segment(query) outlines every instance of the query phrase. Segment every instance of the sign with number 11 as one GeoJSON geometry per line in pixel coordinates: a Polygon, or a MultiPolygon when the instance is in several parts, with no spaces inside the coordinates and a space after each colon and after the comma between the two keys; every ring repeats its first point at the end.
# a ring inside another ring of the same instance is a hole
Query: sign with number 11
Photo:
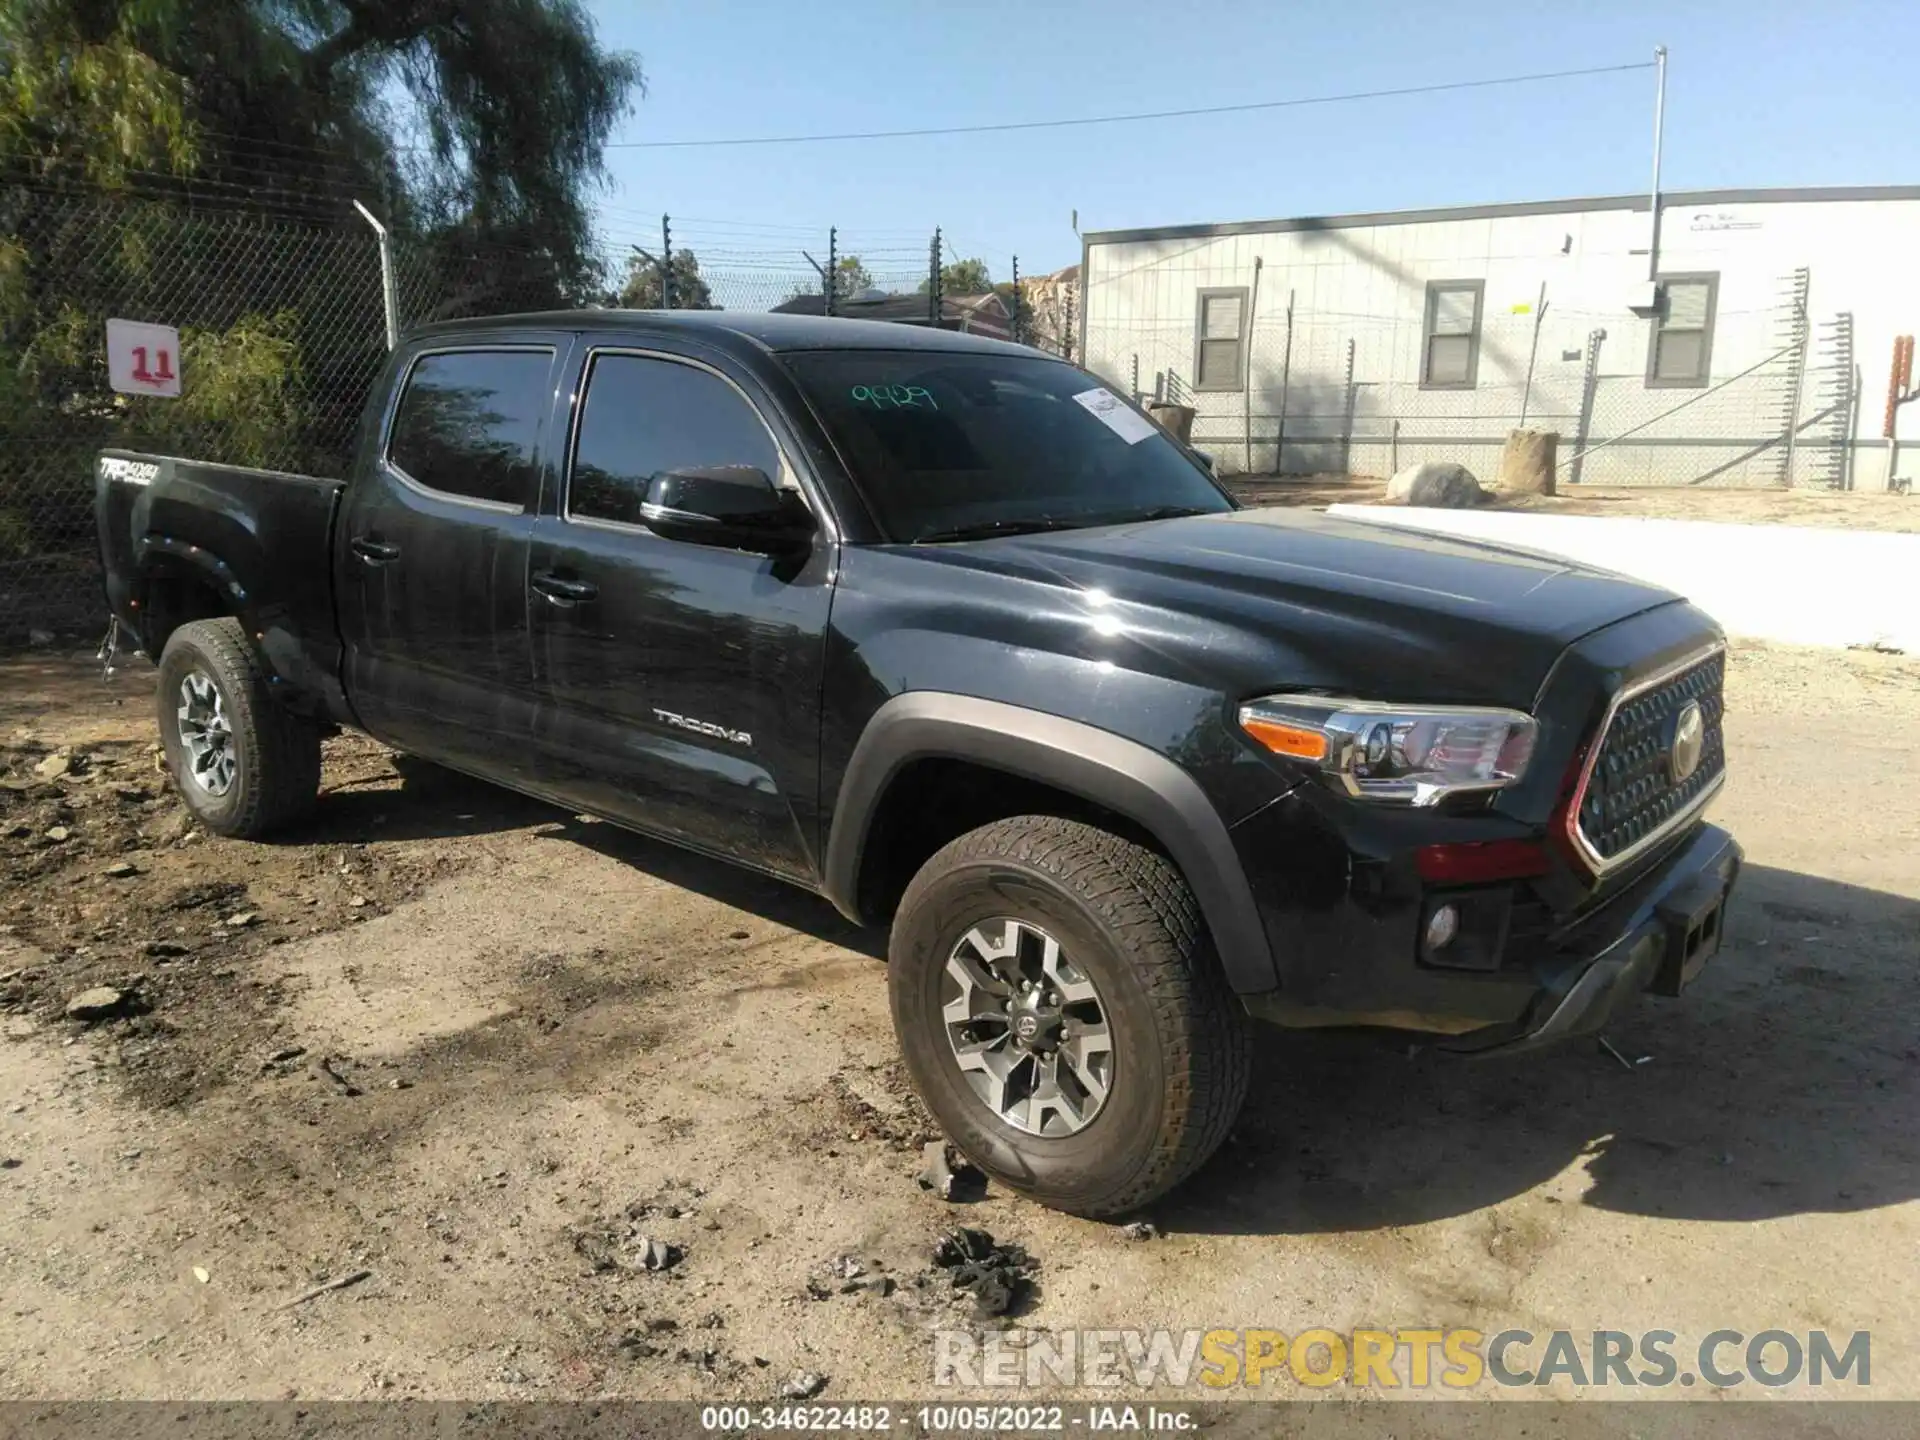
{"type": "Polygon", "coordinates": [[[110,318],[107,322],[107,348],[111,386],[116,392],[176,398],[181,394],[178,332],[174,327],[110,318]]]}

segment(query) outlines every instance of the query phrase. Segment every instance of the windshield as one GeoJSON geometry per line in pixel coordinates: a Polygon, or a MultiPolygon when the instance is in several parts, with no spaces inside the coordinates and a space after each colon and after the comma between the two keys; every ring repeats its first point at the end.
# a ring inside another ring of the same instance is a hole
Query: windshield
{"type": "Polygon", "coordinates": [[[1229,510],[1235,505],[1170,437],[1097,380],[1068,365],[1037,357],[906,351],[820,351],[783,356],[825,424],[886,534],[899,542],[953,540],[1229,510]]]}

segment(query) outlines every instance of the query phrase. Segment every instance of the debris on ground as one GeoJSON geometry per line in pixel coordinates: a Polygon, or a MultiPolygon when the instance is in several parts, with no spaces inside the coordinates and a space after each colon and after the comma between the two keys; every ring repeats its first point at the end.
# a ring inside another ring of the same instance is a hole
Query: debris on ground
{"type": "Polygon", "coordinates": [[[986,1191],[986,1176],[958,1155],[946,1141],[927,1142],[922,1151],[922,1165],[915,1178],[919,1185],[945,1200],[958,1203],[970,1203],[984,1198],[986,1191]]]}
{"type": "Polygon", "coordinates": [[[644,1232],[630,1220],[588,1222],[571,1230],[571,1242],[574,1250],[587,1261],[593,1273],[616,1271],[660,1272],[672,1269],[684,1258],[684,1250],[677,1244],[644,1232]]]}
{"type": "Polygon", "coordinates": [[[1022,1246],[998,1243],[988,1231],[961,1226],[945,1233],[933,1248],[933,1266],[946,1273],[952,1288],[970,1295],[977,1318],[987,1319],[1007,1314],[1032,1293],[1032,1259],[1022,1246]]]}
{"type": "Polygon", "coordinates": [[[73,766],[73,757],[70,751],[62,749],[48,755],[32,767],[32,773],[39,779],[50,782],[69,774],[73,766]]]}
{"type": "Polygon", "coordinates": [[[345,1289],[370,1278],[372,1271],[360,1269],[321,1283],[274,1308],[281,1311],[292,1309],[332,1292],[345,1289]]]}
{"type": "Polygon", "coordinates": [[[1155,1239],[1159,1233],[1156,1226],[1146,1221],[1134,1221],[1122,1227],[1122,1233],[1128,1240],[1143,1241],[1155,1239]]]}
{"type": "Polygon", "coordinates": [[[813,1371],[796,1371],[783,1384],[781,1394],[783,1398],[801,1400],[813,1398],[822,1392],[828,1383],[828,1377],[813,1371]]]}
{"type": "Polygon", "coordinates": [[[128,992],[108,986],[96,986],[76,994],[67,1001],[64,1010],[66,1018],[89,1022],[110,1018],[123,1012],[129,1004],[128,992]]]}
{"type": "Polygon", "coordinates": [[[809,1297],[818,1300],[828,1299],[837,1294],[873,1293],[882,1296],[890,1295],[895,1287],[892,1278],[884,1273],[885,1265],[878,1260],[865,1261],[846,1253],[826,1261],[807,1278],[806,1287],[809,1297]]]}
{"type": "Polygon", "coordinates": [[[357,1097],[363,1093],[343,1072],[343,1063],[331,1057],[324,1056],[313,1061],[309,1068],[310,1076],[329,1085],[333,1092],[343,1097],[357,1097]]]}
{"type": "Polygon", "coordinates": [[[101,873],[105,878],[128,878],[136,876],[140,873],[137,867],[130,862],[122,861],[107,866],[101,873]]]}

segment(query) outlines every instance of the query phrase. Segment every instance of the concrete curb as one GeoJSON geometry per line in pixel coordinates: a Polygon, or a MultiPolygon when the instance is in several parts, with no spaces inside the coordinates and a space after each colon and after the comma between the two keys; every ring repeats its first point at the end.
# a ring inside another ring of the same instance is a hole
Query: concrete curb
{"type": "Polygon", "coordinates": [[[1475,539],[1560,556],[1656,584],[1679,593],[1713,615],[1732,634],[1789,643],[1824,646],[1887,646],[1920,655],[1920,534],[1657,519],[1542,515],[1494,511],[1465,511],[1336,504],[1328,512],[1344,518],[1475,539]]]}

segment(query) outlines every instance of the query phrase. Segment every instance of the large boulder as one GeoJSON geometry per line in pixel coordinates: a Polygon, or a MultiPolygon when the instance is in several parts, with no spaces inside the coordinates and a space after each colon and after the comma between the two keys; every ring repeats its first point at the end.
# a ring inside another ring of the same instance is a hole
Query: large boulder
{"type": "Polygon", "coordinates": [[[1480,503],[1484,493],[1474,475],[1463,466],[1448,462],[1423,462],[1402,469],[1390,479],[1385,498],[1390,502],[1419,507],[1442,508],[1470,508],[1480,503]]]}

